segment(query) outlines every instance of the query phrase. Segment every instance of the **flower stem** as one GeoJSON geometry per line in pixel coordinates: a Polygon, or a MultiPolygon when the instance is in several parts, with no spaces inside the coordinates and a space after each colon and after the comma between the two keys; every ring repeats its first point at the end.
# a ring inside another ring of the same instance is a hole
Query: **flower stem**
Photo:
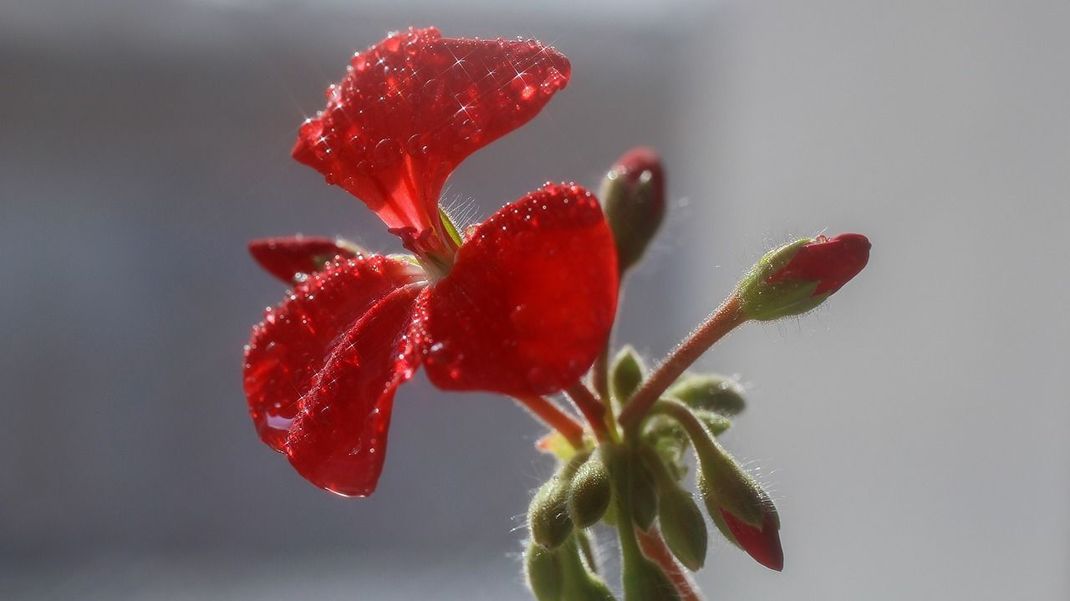
{"type": "Polygon", "coordinates": [[[621,413],[619,420],[625,430],[637,425],[665,390],[675,382],[707,349],[733,329],[746,321],[746,317],[741,310],[741,300],[734,294],[727,299],[664,360],[650,378],[645,381],[621,413]]]}
{"type": "Polygon", "coordinates": [[[577,420],[548,399],[539,396],[514,397],[521,404],[544,423],[561,433],[575,449],[583,448],[583,427],[577,420]]]}
{"type": "Polygon", "coordinates": [[[600,441],[604,441],[607,437],[607,429],[603,420],[604,414],[604,407],[587,387],[579,381],[566,390],[568,395],[580,410],[591,426],[596,438],[600,441]]]}
{"type": "Polygon", "coordinates": [[[610,405],[610,399],[608,381],[608,367],[609,345],[607,344],[597,358],[592,369],[592,383],[595,391],[606,406],[610,405]]]}
{"type": "Polygon", "coordinates": [[[656,527],[647,532],[637,528],[635,529],[640,547],[645,555],[651,560],[658,564],[675,586],[680,597],[681,601],[703,601],[703,597],[693,580],[674,558],[656,527]]]}
{"type": "Polygon", "coordinates": [[[604,441],[607,437],[607,429],[603,420],[604,414],[604,406],[583,383],[578,382],[566,390],[566,392],[590,424],[597,440],[604,441]]]}

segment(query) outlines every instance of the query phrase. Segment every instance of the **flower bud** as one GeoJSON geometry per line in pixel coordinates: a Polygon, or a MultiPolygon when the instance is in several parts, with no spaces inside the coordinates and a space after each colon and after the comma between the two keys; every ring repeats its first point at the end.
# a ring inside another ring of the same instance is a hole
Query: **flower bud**
{"type": "Polygon", "coordinates": [[[547,549],[554,549],[561,545],[573,531],[574,526],[568,510],[568,503],[571,481],[577,469],[587,458],[587,454],[580,454],[564,465],[555,476],[541,486],[532,499],[528,513],[528,526],[533,542],[547,549]]]}
{"type": "Polygon", "coordinates": [[[606,217],[613,232],[617,247],[619,271],[623,272],[638,262],[649,243],[659,228],[665,213],[665,191],[664,174],[660,159],[654,151],[645,147],[637,147],[621,156],[603,180],[600,195],[604,203],[606,217]]]}
{"type": "Polygon", "coordinates": [[[680,378],[667,392],[667,396],[679,399],[692,408],[715,412],[723,415],[730,416],[740,413],[745,407],[745,401],[743,395],[743,387],[733,379],[715,374],[689,374],[680,378]]]}
{"type": "Polygon", "coordinates": [[[572,520],[577,528],[587,528],[598,522],[605,514],[609,506],[612,496],[612,487],[609,474],[605,465],[597,455],[592,455],[577,471],[572,481],[568,498],[568,509],[572,520]]]}
{"type": "Polygon", "coordinates": [[[739,285],[736,293],[741,302],[741,310],[748,319],[764,321],[805,313],[815,308],[860,272],[867,265],[871,244],[864,235],[848,233],[829,238],[822,235],[814,239],[803,239],[771,251],[761,258],[739,285]]]}
{"type": "Polygon", "coordinates": [[[622,405],[626,403],[645,378],[645,366],[641,358],[632,346],[627,345],[618,352],[613,362],[610,377],[610,390],[612,397],[622,405]]]}
{"type": "Polygon", "coordinates": [[[778,513],[770,498],[760,486],[711,436],[706,444],[693,441],[700,464],[698,487],[711,517],[725,536],[764,566],[779,571],[783,569],[783,552],[778,532],[780,525],[778,513]]]}
{"type": "Polygon", "coordinates": [[[669,548],[682,564],[692,571],[696,571],[702,567],[706,556],[708,535],[703,515],[689,492],[681,488],[654,448],[644,445],[641,449],[642,458],[649,468],[656,482],[658,499],[657,513],[663,536],[669,548]]]}
{"type": "Polygon", "coordinates": [[[531,542],[524,553],[524,565],[525,577],[529,587],[537,601],[563,601],[564,581],[564,572],[557,550],[549,550],[531,542]]]}

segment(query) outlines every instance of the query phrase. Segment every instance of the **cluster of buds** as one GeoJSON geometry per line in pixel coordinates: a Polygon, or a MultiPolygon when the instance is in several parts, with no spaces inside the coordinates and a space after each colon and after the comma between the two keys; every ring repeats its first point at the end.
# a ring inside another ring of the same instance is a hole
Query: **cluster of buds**
{"type": "Polygon", "coordinates": [[[616,599],[596,560],[593,526],[600,523],[616,529],[621,551],[621,587],[625,601],[699,600],[688,574],[705,566],[709,538],[707,516],[726,539],[771,570],[783,569],[779,516],[768,494],[716,440],[745,406],[741,387],[728,377],[690,372],[691,365],[713,344],[744,322],[772,320],[811,311],[861,271],[869,257],[869,241],[858,233],[800,240],[764,255],[723,304],[652,370],[629,345],[612,354],[610,342],[622,282],[655,237],[667,209],[665,171],[655,151],[640,147],[623,155],[606,175],[598,197],[574,183],[548,184],[510,203],[480,224],[460,228],[438,204],[448,176],[467,156],[531,120],[568,82],[572,67],[562,54],[535,41],[452,39],[429,27],[398,32],[353,57],[342,82],[327,89],[327,107],[301,126],[292,155],[368,205],[411,254],[375,255],[347,241],[318,237],[270,238],[250,243],[251,254],[270,273],[292,287],[279,305],[267,309],[245,349],[244,386],[251,418],[263,443],[286,456],[299,475],[323,489],[350,498],[372,495],[382,474],[395,392],[421,368],[441,391],[490,391],[512,397],[552,429],[538,444],[560,462],[552,478],[537,490],[528,510],[529,541],[524,562],[527,583],[538,601],[605,601],[616,599]],[[687,483],[690,450],[696,460],[698,501],[687,483]],[[546,397],[563,391],[583,417],[546,397]]]}
{"type": "MultiPolygon", "coordinates": [[[[749,320],[768,321],[811,311],[861,271],[868,260],[870,242],[859,233],[799,240],[769,252],[749,271],[723,306],[652,373],[632,346],[623,346],[602,372],[597,364],[591,374],[593,389],[602,391],[603,420],[591,421],[593,434],[579,447],[564,444],[552,433],[539,447],[556,455],[560,465],[551,479],[538,490],[527,513],[531,538],[525,555],[527,580],[538,601],[579,601],[613,599],[601,578],[590,547],[593,533],[589,528],[599,522],[615,527],[621,542],[623,596],[628,601],[695,598],[694,587],[681,568],[695,572],[705,565],[708,543],[707,516],[724,538],[767,568],[780,572],[784,565],[779,513],[767,492],[716,439],[746,407],[741,384],[726,376],[685,371],[694,359],[728,331],[749,320]],[[687,484],[689,449],[697,465],[696,486],[705,514],[687,484]]],[[[657,231],[666,210],[664,169],[656,154],[646,147],[627,152],[609,171],[601,187],[601,199],[615,239],[621,274],[639,262],[657,231]]]]}

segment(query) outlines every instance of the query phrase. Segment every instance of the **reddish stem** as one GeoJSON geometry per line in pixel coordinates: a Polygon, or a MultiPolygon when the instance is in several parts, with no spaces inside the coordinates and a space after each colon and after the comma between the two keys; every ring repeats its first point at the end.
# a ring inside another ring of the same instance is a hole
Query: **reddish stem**
{"type": "Polygon", "coordinates": [[[579,449],[583,447],[583,427],[577,420],[548,399],[538,396],[530,396],[526,397],[515,397],[517,401],[543,422],[563,435],[574,448],[579,449]]]}
{"type": "Polygon", "coordinates": [[[579,381],[566,390],[568,395],[580,410],[590,424],[593,431],[598,440],[602,441],[606,439],[606,427],[603,421],[604,413],[604,407],[587,387],[581,383],[579,381]]]}
{"type": "Polygon", "coordinates": [[[690,576],[675,559],[660,534],[657,528],[651,528],[648,532],[636,527],[639,544],[644,554],[651,560],[657,563],[674,584],[682,601],[703,601],[703,597],[690,576]]]}
{"type": "Polygon", "coordinates": [[[734,328],[747,320],[741,309],[741,300],[734,295],[725,301],[666,358],[652,375],[632,397],[630,401],[621,413],[619,420],[626,431],[637,424],[664,392],[670,386],[711,346],[734,328]]]}

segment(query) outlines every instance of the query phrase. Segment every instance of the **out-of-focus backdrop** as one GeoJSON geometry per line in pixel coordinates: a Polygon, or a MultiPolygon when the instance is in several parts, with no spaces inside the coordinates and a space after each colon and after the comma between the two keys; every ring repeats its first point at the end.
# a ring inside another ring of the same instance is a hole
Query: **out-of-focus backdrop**
{"type": "Polygon", "coordinates": [[[420,377],[398,395],[386,470],[377,493],[367,501],[338,499],[308,485],[254,437],[240,387],[240,354],[250,326],[283,290],[245,256],[246,239],[297,232],[344,235],[378,250],[399,247],[361,204],[287,156],[298,123],[321,106],[324,86],[340,77],[350,54],[407,25],[436,24],[451,36],[533,36],[558,46],[574,63],[573,81],[534,122],[469,159],[449,182],[447,202],[473,206],[481,217],[547,180],[575,180],[592,185],[617,154],[639,142],[660,148],[669,168],[673,212],[648,261],[628,282],[621,335],[656,359],[722,299],[742,271],[769,246],[803,235],[850,230],[868,233],[875,245],[869,269],[825,307],[803,318],[734,333],[701,366],[738,374],[750,385],[750,408],[724,440],[770,484],[783,516],[787,567],[781,575],[766,571],[724,543],[715,544],[699,580],[715,599],[1060,600],[1070,599],[1070,398],[1066,386],[1070,252],[1070,4],[1060,0],[1019,2],[690,2],[590,1],[405,3],[383,0],[284,2],[241,0],[38,2],[5,0],[0,15],[0,598],[20,600],[524,599],[517,561],[528,494],[551,470],[530,448],[541,429],[511,403],[490,395],[439,394],[420,377]]]}

